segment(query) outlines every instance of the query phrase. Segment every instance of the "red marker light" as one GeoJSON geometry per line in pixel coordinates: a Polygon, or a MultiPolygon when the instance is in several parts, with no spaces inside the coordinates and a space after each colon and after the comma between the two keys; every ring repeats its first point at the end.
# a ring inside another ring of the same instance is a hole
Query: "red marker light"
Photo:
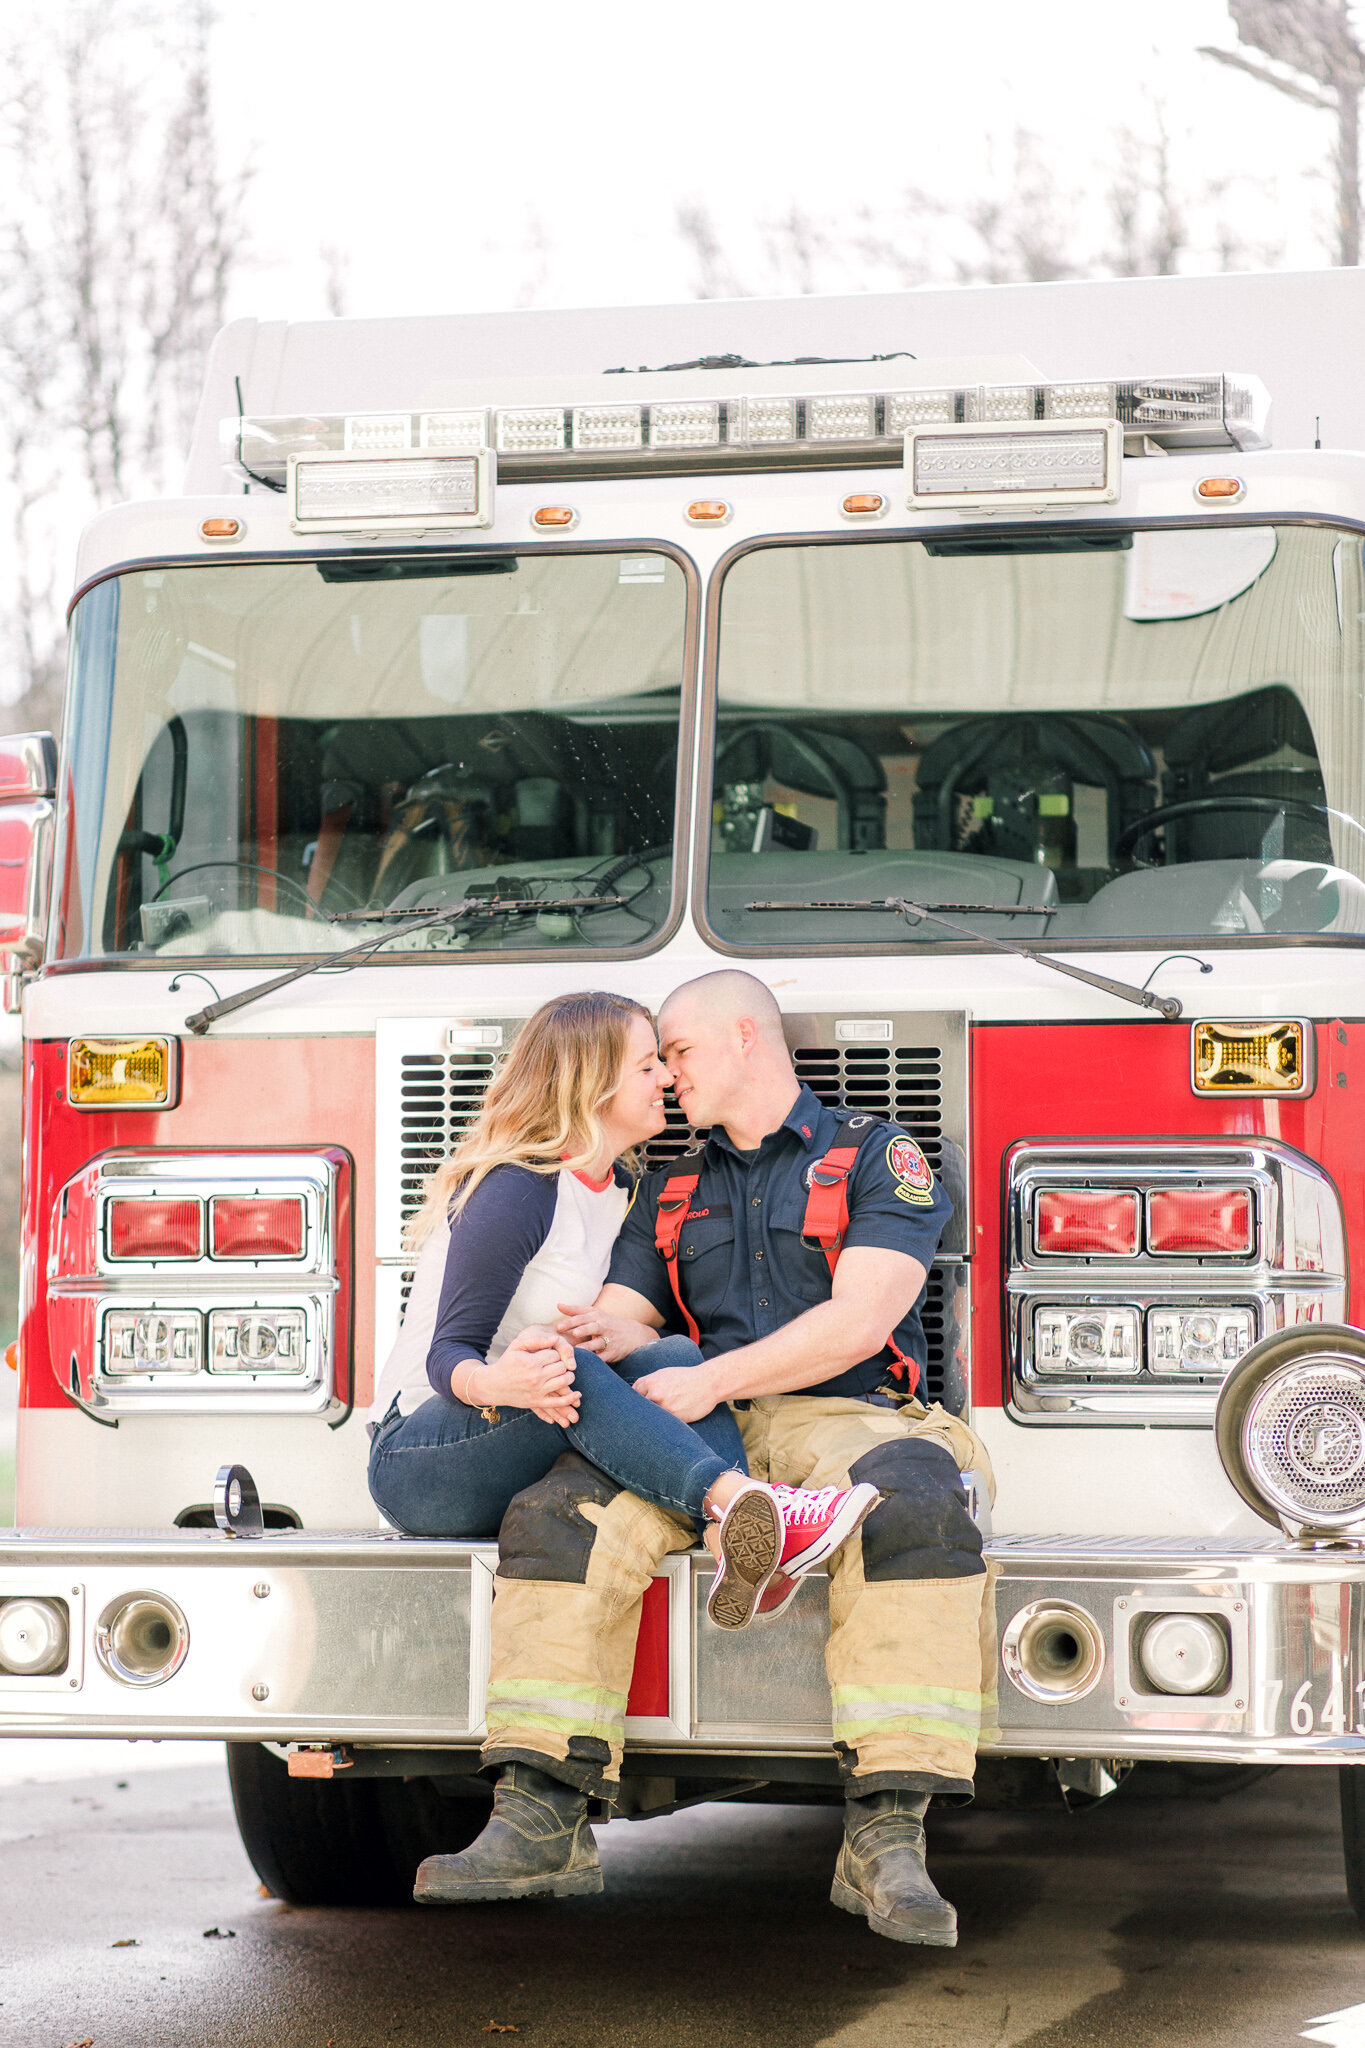
{"type": "Polygon", "coordinates": [[[1056,1189],[1039,1192],[1035,1204],[1034,1239],[1037,1252],[1050,1255],[1135,1257],[1139,1239],[1139,1202],[1135,1190],[1056,1189]]]}
{"type": "Polygon", "coordinates": [[[1253,1218],[1251,1194],[1247,1188],[1158,1189],[1148,1197],[1148,1247],[1151,1252],[1181,1255],[1218,1254],[1247,1254],[1252,1248],[1253,1218]]]}
{"type": "Polygon", "coordinates": [[[203,1225],[201,1204],[195,1199],[115,1199],[108,1204],[106,1212],[107,1247],[109,1259],[147,1261],[164,1258],[193,1259],[203,1255],[203,1225]]]}
{"type": "Polygon", "coordinates": [[[304,1238],[303,1202],[297,1195],[288,1197],[214,1198],[211,1207],[212,1252],[215,1258],[295,1258],[302,1253],[304,1238]]]}

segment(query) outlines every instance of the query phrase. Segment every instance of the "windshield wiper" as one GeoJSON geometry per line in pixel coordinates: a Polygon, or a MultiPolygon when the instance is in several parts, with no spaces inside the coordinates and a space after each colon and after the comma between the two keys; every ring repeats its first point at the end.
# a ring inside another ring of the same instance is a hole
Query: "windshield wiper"
{"type": "Polygon", "coordinates": [[[375,923],[402,920],[394,930],[337,953],[321,955],[305,964],[226,998],[220,999],[185,1018],[185,1027],[195,1035],[204,1035],[216,1020],[322,969],[349,966],[370,955],[397,935],[440,925],[455,925],[474,915],[485,917],[537,914],[546,910],[599,909],[627,901],[623,897],[504,898],[470,897],[437,913],[423,915],[414,923],[412,911],[376,911],[368,919],[375,923]]]}
{"type": "Polygon", "coordinates": [[[929,921],[999,952],[1031,960],[1146,1009],[1157,1011],[1169,1022],[1178,1021],[1184,1009],[1178,998],[1158,996],[1146,989],[1072,966],[1030,946],[976,931],[940,914],[942,908],[1004,910],[1009,914],[1047,914],[1024,906],[927,906],[905,898],[891,897],[883,899],[819,902],[758,901],[745,906],[750,912],[892,912],[904,916],[910,924],[929,921]]]}

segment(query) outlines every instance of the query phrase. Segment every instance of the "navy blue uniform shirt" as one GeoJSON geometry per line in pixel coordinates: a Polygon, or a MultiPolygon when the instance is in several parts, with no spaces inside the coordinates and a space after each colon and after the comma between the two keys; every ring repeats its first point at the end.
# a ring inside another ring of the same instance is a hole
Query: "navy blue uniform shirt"
{"type": "MultiPolygon", "coordinates": [[[[770,1335],[831,1295],[831,1275],[824,1251],[801,1243],[811,1171],[831,1148],[862,1139],[867,1123],[829,1110],[804,1086],[786,1120],[749,1156],[738,1152],[723,1129],[714,1130],[703,1147],[645,1176],[618,1236],[607,1279],[642,1295],[672,1324],[681,1328],[665,1262],[655,1248],[657,1201],[670,1178],[695,1172],[700,1176],[679,1235],[677,1269],[682,1297],[699,1328],[701,1349],[710,1358],[770,1335]]],[[[953,1206],[916,1145],[897,1125],[880,1122],[861,1147],[847,1186],[850,1219],[841,1248],[872,1247],[906,1253],[928,1269],[953,1206]]],[[[795,1391],[811,1395],[862,1395],[884,1383],[892,1354],[885,1350],[827,1381],[795,1391]]],[[[898,1347],[924,1367],[926,1349],[920,1313],[924,1292],[892,1334],[898,1347]]]]}

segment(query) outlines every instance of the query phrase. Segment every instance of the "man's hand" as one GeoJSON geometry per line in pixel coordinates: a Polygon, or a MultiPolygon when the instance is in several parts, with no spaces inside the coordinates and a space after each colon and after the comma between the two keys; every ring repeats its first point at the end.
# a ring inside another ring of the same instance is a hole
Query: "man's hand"
{"type": "Polygon", "coordinates": [[[693,1367],[665,1368],[635,1380],[635,1390],[683,1422],[692,1423],[709,1415],[722,1398],[717,1389],[708,1363],[693,1367]]]}
{"type": "Polygon", "coordinates": [[[616,1363],[644,1345],[657,1340],[659,1331],[631,1317],[612,1314],[599,1308],[561,1303],[557,1305],[560,1312],[556,1325],[557,1332],[572,1345],[593,1351],[609,1363],[616,1363]]]}

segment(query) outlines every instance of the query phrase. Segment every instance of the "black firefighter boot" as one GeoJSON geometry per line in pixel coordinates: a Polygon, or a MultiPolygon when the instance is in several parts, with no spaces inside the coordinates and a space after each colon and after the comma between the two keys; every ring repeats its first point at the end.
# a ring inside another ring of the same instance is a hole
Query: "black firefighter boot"
{"type": "Polygon", "coordinates": [[[846,1911],[865,1917],[873,1931],[896,1941],[937,1946],[957,1945],[956,1909],[939,1895],[926,1871],[924,1818],[929,1796],[905,1791],[885,1791],[845,1799],[845,1831],[831,1892],[831,1902],[846,1911]]]}
{"type": "Polygon", "coordinates": [[[497,1781],[491,1817],[472,1845],[460,1853],[428,1856],[418,1868],[413,1895],[418,1903],[445,1904],[601,1893],[603,1881],[595,1840],[587,1820],[587,1794],[525,1763],[506,1765],[497,1781]]]}

